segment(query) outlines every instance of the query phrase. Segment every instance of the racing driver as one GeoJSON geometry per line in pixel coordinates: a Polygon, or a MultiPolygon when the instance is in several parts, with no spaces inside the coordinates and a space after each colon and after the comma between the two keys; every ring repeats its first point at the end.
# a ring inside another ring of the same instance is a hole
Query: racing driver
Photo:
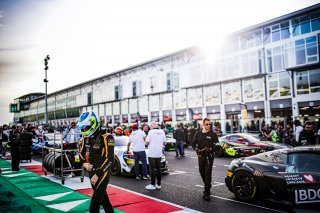
{"type": "Polygon", "coordinates": [[[114,160],[114,139],[112,135],[105,132],[101,128],[96,115],[93,111],[87,111],[82,114],[79,119],[77,125],[80,130],[82,134],[80,153],[79,152],[80,161],[89,174],[90,181],[94,192],[93,193],[90,205],[90,212],[95,213],[100,211],[100,206],[101,204],[106,212],[114,212],[108,196],[106,192],[106,189],[109,182],[110,176],[109,170],[114,160]],[[90,146],[89,151],[89,162],[85,162],[86,150],[86,145],[90,146]]]}

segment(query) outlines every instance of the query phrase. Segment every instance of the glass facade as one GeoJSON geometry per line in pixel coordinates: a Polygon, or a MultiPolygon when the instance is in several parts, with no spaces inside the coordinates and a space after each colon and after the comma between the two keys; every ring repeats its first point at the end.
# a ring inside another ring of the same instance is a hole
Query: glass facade
{"type": "MultiPolygon", "coordinates": [[[[240,103],[251,107],[247,117],[254,126],[261,127],[262,119],[267,122],[275,117],[288,117],[300,115],[299,111],[294,111],[293,106],[303,102],[308,102],[318,103],[320,94],[319,36],[320,30],[320,5],[307,11],[303,11],[299,13],[289,14],[282,19],[278,18],[235,33],[227,37],[225,42],[213,57],[207,51],[199,47],[188,48],[166,56],[137,65],[133,68],[129,68],[56,93],[48,95],[48,109],[49,120],[54,120],[55,124],[65,123],[65,119],[77,118],[81,112],[92,109],[101,117],[109,123],[133,122],[137,120],[138,113],[144,121],[156,120],[160,122],[188,122],[194,119],[187,111],[193,110],[203,117],[207,116],[222,124],[221,129],[226,130],[222,123],[228,123],[230,132],[232,125],[237,126],[237,120],[242,118],[238,111],[240,103]],[[290,104],[284,109],[278,107],[285,103],[290,104]],[[167,115],[171,118],[163,120],[167,115]],[[291,99],[290,103],[286,100],[291,99]]],[[[44,99],[32,100],[26,110],[15,113],[15,116],[29,122],[43,122],[45,109],[44,99]]]]}

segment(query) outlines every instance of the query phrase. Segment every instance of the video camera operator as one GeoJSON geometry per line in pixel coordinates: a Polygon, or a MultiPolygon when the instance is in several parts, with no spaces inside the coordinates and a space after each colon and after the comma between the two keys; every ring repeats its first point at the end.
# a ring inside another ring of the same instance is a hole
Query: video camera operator
{"type": "Polygon", "coordinates": [[[192,146],[193,148],[196,152],[198,156],[199,170],[201,177],[204,183],[204,187],[205,189],[204,193],[203,198],[206,201],[210,201],[210,191],[212,179],[212,170],[214,158],[215,145],[219,142],[217,134],[212,130],[210,121],[207,117],[203,121],[203,126],[202,130],[198,131],[195,135],[192,142],[192,146]]]}

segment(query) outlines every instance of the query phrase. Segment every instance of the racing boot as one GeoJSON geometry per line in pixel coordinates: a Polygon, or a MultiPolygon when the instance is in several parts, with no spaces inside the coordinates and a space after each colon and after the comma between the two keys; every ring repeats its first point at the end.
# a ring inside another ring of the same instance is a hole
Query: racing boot
{"type": "Polygon", "coordinates": [[[205,192],[204,191],[203,199],[206,201],[210,201],[210,194],[205,192]]]}

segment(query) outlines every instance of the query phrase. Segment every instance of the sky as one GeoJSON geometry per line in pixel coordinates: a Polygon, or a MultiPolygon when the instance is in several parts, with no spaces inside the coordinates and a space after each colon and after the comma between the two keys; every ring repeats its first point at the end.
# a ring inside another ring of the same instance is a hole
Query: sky
{"type": "Polygon", "coordinates": [[[118,0],[114,1],[98,0],[0,0],[0,125],[13,121],[13,114],[9,112],[9,105],[16,98],[29,93],[46,91],[43,80],[45,76],[44,65],[44,58],[50,54],[48,76],[48,94],[134,65],[192,46],[200,45],[209,47],[222,40],[225,35],[304,8],[319,3],[320,0],[133,0],[118,0]]]}

